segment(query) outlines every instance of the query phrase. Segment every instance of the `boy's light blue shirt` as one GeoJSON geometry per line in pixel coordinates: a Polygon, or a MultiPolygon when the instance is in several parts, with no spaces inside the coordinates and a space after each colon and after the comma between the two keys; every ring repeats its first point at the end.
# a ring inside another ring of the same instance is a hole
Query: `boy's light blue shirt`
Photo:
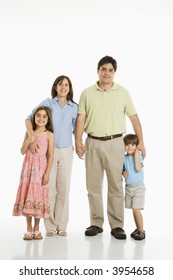
{"type": "Polygon", "coordinates": [[[60,103],[57,97],[53,97],[55,98],[48,98],[41,102],[32,112],[32,113],[26,118],[31,120],[33,116],[35,109],[40,106],[46,106],[50,108],[52,113],[53,122],[54,128],[54,144],[55,148],[63,148],[68,147],[72,145],[72,133],[73,135],[75,130],[75,126],[78,110],[78,105],[70,101],[63,107],[61,107],[60,103]]]}
{"type": "MultiPolygon", "coordinates": [[[[128,184],[132,185],[135,184],[143,184],[144,182],[144,174],[143,167],[139,170],[141,171],[136,171],[135,167],[135,163],[134,156],[128,156],[127,153],[124,157],[124,161],[123,168],[124,169],[128,172],[128,177],[125,178],[125,183],[128,184]]],[[[143,159],[141,153],[139,153],[140,163],[141,161],[142,166],[144,166],[143,159]]]]}

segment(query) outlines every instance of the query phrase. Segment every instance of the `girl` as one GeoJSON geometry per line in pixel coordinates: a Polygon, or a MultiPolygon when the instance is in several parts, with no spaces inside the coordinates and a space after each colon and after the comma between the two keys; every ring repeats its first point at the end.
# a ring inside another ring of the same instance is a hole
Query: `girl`
{"type": "Polygon", "coordinates": [[[26,132],[25,138],[23,144],[21,148],[21,153],[25,156],[21,173],[20,181],[17,193],[16,199],[13,210],[13,216],[19,216],[21,215],[26,216],[27,228],[27,232],[25,233],[23,238],[24,240],[41,239],[43,238],[41,233],[39,230],[39,226],[40,218],[48,218],[50,215],[49,190],[49,186],[48,184],[50,171],[53,160],[54,144],[53,126],[51,112],[48,107],[40,106],[35,110],[34,115],[32,121],[33,133],[31,137],[26,132]],[[29,147],[31,143],[35,143],[37,144],[38,150],[35,154],[31,153],[29,147]],[[32,216],[34,219],[34,227],[32,227],[32,216]]]}

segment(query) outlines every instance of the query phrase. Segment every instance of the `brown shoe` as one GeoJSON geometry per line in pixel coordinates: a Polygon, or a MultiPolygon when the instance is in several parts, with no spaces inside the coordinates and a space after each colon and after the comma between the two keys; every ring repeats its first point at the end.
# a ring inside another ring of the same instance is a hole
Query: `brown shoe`
{"type": "Polygon", "coordinates": [[[138,229],[135,229],[131,234],[132,235],[130,235],[133,239],[138,232],[138,229]]]}
{"type": "Polygon", "coordinates": [[[111,230],[111,235],[112,235],[117,239],[126,239],[126,235],[125,232],[122,228],[118,227],[114,228],[111,230]]]}
{"type": "Polygon", "coordinates": [[[137,240],[141,240],[145,239],[145,231],[139,231],[135,234],[134,239],[137,240]]]}
{"type": "Polygon", "coordinates": [[[93,225],[89,227],[88,227],[85,232],[85,235],[88,236],[94,236],[98,234],[98,233],[102,233],[103,231],[103,229],[97,226],[93,225]]]}

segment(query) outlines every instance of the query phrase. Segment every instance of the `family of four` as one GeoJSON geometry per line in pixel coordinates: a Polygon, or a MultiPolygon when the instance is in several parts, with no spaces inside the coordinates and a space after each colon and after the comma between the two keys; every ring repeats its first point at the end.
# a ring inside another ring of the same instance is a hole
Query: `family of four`
{"type": "Polygon", "coordinates": [[[73,99],[73,88],[70,78],[63,75],[56,78],[51,88],[51,98],[47,98],[38,105],[26,119],[26,133],[21,151],[25,155],[22,168],[21,175],[13,210],[13,216],[26,216],[27,228],[23,240],[42,239],[43,237],[39,229],[40,218],[43,218],[47,236],[53,236],[57,234],[61,236],[67,235],[67,228],[69,217],[69,200],[70,182],[73,159],[73,133],[75,137],[75,147],[77,155],[81,159],[85,158],[86,176],[86,186],[88,195],[90,214],[90,225],[85,231],[86,236],[95,236],[103,231],[104,216],[102,192],[104,172],[106,173],[108,185],[107,200],[107,214],[112,236],[118,239],[126,239],[126,234],[124,230],[124,199],[126,208],[132,209],[136,228],[130,235],[136,240],[141,240],[145,238],[145,232],[143,228],[143,220],[141,212],[144,207],[145,189],[143,171],[144,164],[143,160],[146,154],[143,138],[141,123],[129,92],[122,86],[114,82],[114,78],[117,68],[117,61],[112,56],[106,56],[100,59],[97,66],[98,80],[95,84],[83,91],[80,97],[79,106],[73,99]],[[135,134],[126,134],[126,115],[130,120],[135,134]],[[123,189],[123,176],[125,181],[125,200],[123,189]],[[84,144],[82,138],[85,132],[87,136],[84,144]]]}

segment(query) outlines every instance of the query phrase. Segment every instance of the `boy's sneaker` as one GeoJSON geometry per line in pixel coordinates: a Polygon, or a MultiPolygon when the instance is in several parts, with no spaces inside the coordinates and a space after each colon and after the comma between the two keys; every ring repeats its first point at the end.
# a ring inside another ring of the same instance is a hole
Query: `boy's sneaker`
{"type": "Polygon", "coordinates": [[[145,239],[145,231],[137,231],[137,232],[134,236],[133,238],[136,240],[141,240],[145,239]]]}
{"type": "Polygon", "coordinates": [[[133,239],[138,232],[138,230],[136,229],[131,233],[131,236],[133,239]]]}

